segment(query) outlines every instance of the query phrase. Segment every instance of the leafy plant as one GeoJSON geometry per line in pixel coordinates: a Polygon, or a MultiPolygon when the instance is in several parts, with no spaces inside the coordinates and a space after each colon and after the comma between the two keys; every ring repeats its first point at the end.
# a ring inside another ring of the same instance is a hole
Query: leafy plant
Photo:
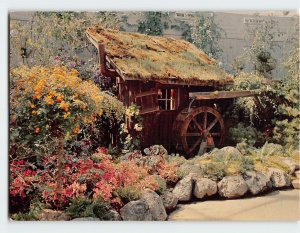
{"type": "Polygon", "coordinates": [[[97,217],[101,220],[107,220],[111,219],[112,215],[110,211],[109,210],[109,206],[107,203],[100,199],[96,200],[92,200],[88,198],[84,197],[73,200],[71,204],[67,209],[68,214],[73,218],[93,217],[97,217]]]}

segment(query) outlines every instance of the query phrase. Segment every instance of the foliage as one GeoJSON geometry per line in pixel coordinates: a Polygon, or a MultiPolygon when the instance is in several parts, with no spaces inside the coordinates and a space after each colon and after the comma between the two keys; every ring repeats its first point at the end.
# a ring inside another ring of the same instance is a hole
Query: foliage
{"type": "Polygon", "coordinates": [[[101,199],[95,200],[90,199],[85,197],[80,197],[82,198],[75,199],[71,202],[70,206],[67,209],[68,214],[73,218],[92,217],[96,217],[100,219],[101,220],[109,220],[112,216],[112,215],[109,211],[109,205],[101,199]]]}
{"type": "Polygon", "coordinates": [[[265,143],[263,142],[267,139],[264,137],[263,137],[262,133],[255,128],[249,125],[250,126],[246,126],[242,123],[238,123],[236,126],[229,129],[229,137],[234,145],[242,142],[246,142],[248,145],[253,146],[253,145],[259,143],[257,144],[265,143]]]}
{"type": "Polygon", "coordinates": [[[91,82],[83,81],[77,76],[78,72],[73,69],[69,70],[63,67],[53,67],[49,68],[41,67],[36,67],[30,68],[23,67],[11,70],[10,84],[11,88],[10,99],[11,108],[10,117],[10,129],[11,155],[16,156],[40,155],[52,153],[56,148],[56,142],[59,132],[63,133],[66,140],[75,140],[80,135],[88,138],[87,141],[97,129],[95,126],[100,116],[108,119],[116,124],[122,120],[123,114],[123,108],[121,103],[115,99],[103,93],[91,82]]]}
{"type": "Polygon", "coordinates": [[[278,26],[274,20],[267,20],[261,19],[258,15],[256,20],[262,22],[258,24],[246,24],[246,31],[245,40],[250,46],[246,49],[244,54],[237,58],[234,62],[234,69],[237,73],[247,68],[247,64],[251,64],[250,70],[258,74],[271,79],[271,74],[272,70],[276,68],[276,61],[273,57],[272,53],[276,48],[274,43],[275,34],[275,30],[278,26]]]}
{"type": "Polygon", "coordinates": [[[128,161],[134,161],[136,164],[141,165],[146,169],[149,174],[158,174],[168,182],[171,183],[177,182],[179,178],[178,173],[178,166],[179,166],[177,162],[169,160],[168,152],[167,151],[163,146],[159,145],[154,145],[152,146],[144,149],[145,156],[140,151],[136,151],[129,153],[126,154],[123,158],[123,160],[128,161]]]}
{"type": "Polygon", "coordinates": [[[228,175],[241,174],[245,173],[248,170],[253,170],[254,168],[254,162],[251,156],[238,155],[234,153],[230,153],[226,154],[222,153],[219,153],[218,149],[214,149],[211,153],[206,159],[202,161],[203,168],[202,169],[205,176],[212,179],[217,180],[219,180],[228,175]]]}
{"type": "Polygon", "coordinates": [[[144,12],[144,20],[140,21],[138,25],[138,32],[149,35],[161,36],[163,33],[164,28],[168,27],[167,21],[164,19],[166,13],[160,12],[144,12]]]}
{"type": "Polygon", "coordinates": [[[41,165],[37,166],[32,166],[32,164],[24,160],[12,161],[10,164],[10,203],[12,210],[16,210],[32,200],[32,198],[39,198],[44,203],[51,208],[65,209],[73,200],[85,197],[90,198],[96,201],[100,199],[109,204],[119,206],[125,205],[122,201],[132,199],[134,195],[138,196],[145,188],[149,188],[154,191],[158,189],[158,184],[154,177],[148,173],[147,167],[138,164],[134,161],[123,161],[115,164],[110,155],[103,154],[104,150],[100,148],[96,157],[101,155],[101,159],[95,162],[88,158],[81,158],[71,155],[65,155],[63,163],[63,172],[60,182],[62,183],[60,192],[57,191],[59,183],[57,178],[58,174],[57,165],[56,167],[58,157],[55,155],[49,156],[44,158],[41,165]]]}
{"type": "Polygon", "coordinates": [[[140,107],[134,104],[131,104],[125,111],[126,125],[125,123],[121,124],[121,128],[120,126],[121,131],[120,133],[121,137],[121,141],[123,145],[123,152],[127,153],[128,152],[132,152],[136,150],[140,149],[141,140],[143,127],[143,119],[140,115],[140,111],[139,109],[140,107]]]}
{"type": "Polygon", "coordinates": [[[193,23],[191,30],[191,37],[192,43],[202,50],[211,57],[216,58],[218,58],[219,54],[223,51],[222,50],[218,44],[218,42],[221,36],[222,31],[220,27],[216,24],[214,20],[214,16],[210,16],[200,15],[193,23]]]}
{"type": "Polygon", "coordinates": [[[281,115],[275,123],[274,133],[274,137],[275,141],[281,144],[286,146],[287,148],[291,147],[291,148],[295,149],[299,148],[300,123],[299,96],[299,46],[297,42],[295,46],[290,53],[285,65],[288,69],[288,76],[284,80],[284,85],[277,91],[283,96],[284,102],[279,107],[280,116],[281,115]]]}
{"type": "Polygon", "coordinates": [[[90,49],[87,45],[87,39],[85,33],[87,27],[98,25],[105,27],[119,29],[119,21],[114,13],[106,12],[35,12],[31,15],[31,19],[27,21],[10,21],[10,37],[11,59],[18,67],[21,63],[28,66],[45,65],[64,65],[69,68],[78,68],[80,77],[87,79],[96,71],[96,51],[90,49]],[[83,57],[83,53],[90,58],[86,61],[83,57]]]}

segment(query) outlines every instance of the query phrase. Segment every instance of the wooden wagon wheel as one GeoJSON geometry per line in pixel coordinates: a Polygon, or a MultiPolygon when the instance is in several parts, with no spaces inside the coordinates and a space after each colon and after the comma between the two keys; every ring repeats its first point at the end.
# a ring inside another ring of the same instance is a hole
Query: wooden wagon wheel
{"type": "Polygon", "coordinates": [[[182,148],[188,156],[198,154],[200,147],[201,142],[206,141],[208,137],[212,138],[215,145],[220,146],[223,141],[224,137],[225,131],[224,121],[221,115],[218,111],[211,107],[206,106],[202,106],[192,110],[191,112],[187,114],[185,109],[180,113],[176,120],[180,119],[181,123],[176,126],[180,126],[179,133],[179,140],[182,146],[182,148]],[[185,117],[182,117],[184,113],[185,117]]]}

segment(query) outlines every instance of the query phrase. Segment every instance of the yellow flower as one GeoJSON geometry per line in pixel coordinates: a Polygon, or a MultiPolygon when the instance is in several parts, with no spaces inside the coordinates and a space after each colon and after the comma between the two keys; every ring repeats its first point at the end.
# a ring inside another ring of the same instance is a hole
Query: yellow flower
{"type": "Polygon", "coordinates": [[[54,96],[51,95],[49,95],[45,97],[44,100],[45,101],[47,105],[53,105],[54,104],[54,100],[51,98],[54,96]]]}
{"type": "Polygon", "coordinates": [[[32,114],[35,115],[37,114],[37,111],[36,110],[32,110],[32,114]]]}
{"type": "Polygon", "coordinates": [[[69,103],[68,103],[64,101],[62,101],[59,106],[60,108],[67,112],[69,108],[69,103]]]}
{"type": "Polygon", "coordinates": [[[47,124],[46,126],[46,130],[48,130],[50,126],[47,124]]]}
{"type": "Polygon", "coordinates": [[[68,112],[64,114],[64,119],[66,119],[70,114],[70,112],[68,112]]]}

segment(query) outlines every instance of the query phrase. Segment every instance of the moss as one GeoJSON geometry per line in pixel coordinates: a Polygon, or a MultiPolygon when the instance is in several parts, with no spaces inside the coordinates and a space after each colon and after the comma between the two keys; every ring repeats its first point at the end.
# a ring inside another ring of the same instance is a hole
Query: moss
{"type": "Polygon", "coordinates": [[[215,81],[226,80],[228,74],[217,66],[216,61],[207,56],[204,52],[189,42],[165,37],[151,36],[135,33],[124,32],[113,30],[98,28],[88,28],[87,33],[96,41],[104,44],[108,55],[118,67],[127,77],[146,80],[173,78],[182,81],[191,81],[195,80],[202,81],[215,81]]]}

